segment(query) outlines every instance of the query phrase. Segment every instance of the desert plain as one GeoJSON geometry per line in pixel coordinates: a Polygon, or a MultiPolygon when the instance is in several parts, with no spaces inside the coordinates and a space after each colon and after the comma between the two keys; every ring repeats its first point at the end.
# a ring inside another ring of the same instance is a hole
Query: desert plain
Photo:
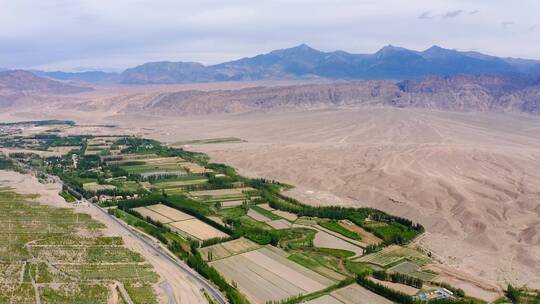
{"type": "MultiPolygon", "coordinates": [[[[276,109],[265,111],[200,115],[177,115],[134,113],[128,110],[130,102],[135,104],[163,90],[215,90],[221,88],[218,83],[167,87],[99,88],[94,92],[78,94],[70,98],[44,98],[38,102],[48,101],[44,107],[30,103],[25,107],[3,111],[0,115],[2,121],[38,119],[71,119],[89,129],[95,128],[102,132],[136,134],[161,140],[170,144],[185,140],[230,137],[241,138],[243,142],[188,145],[186,149],[207,152],[213,161],[227,163],[238,169],[241,174],[252,177],[264,177],[295,185],[287,194],[308,203],[374,207],[399,216],[406,217],[425,225],[427,232],[415,243],[430,252],[440,263],[432,267],[451,279],[454,285],[465,289],[473,296],[496,297],[502,287],[510,283],[540,288],[540,121],[538,117],[512,113],[454,112],[431,109],[406,109],[378,106],[295,109],[276,109]],[[97,128],[97,124],[115,125],[110,128],[97,128]]],[[[227,83],[227,88],[279,84],[255,83],[227,83]]]]}

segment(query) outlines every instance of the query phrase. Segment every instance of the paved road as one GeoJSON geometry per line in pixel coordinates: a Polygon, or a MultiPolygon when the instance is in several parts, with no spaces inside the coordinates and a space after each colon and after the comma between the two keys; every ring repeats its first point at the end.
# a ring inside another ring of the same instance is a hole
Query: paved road
{"type": "MultiPolygon", "coordinates": [[[[89,202],[79,193],[64,183],[61,179],[56,176],[54,176],[40,172],[56,182],[68,188],[72,192],[82,198],[82,202],[87,204],[93,208],[95,208],[120,225],[127,234],[132,236],[141,242],[145,247],[154,252],[163,259],[171,263],[171,265],[187,275],[201,288],[205,289],[208,294],[220,304],[228,304],[228,301],[222,293],[199,274],[179,259],[172,258],[162,249],[153,244],[145,238],[138,232],[136,230],[114,216],[109,214],[106,210],[96,205],[89,202]]],[[[17,162],[22,166],[36,172],[36,170],[22,163],[17,162]]]]}

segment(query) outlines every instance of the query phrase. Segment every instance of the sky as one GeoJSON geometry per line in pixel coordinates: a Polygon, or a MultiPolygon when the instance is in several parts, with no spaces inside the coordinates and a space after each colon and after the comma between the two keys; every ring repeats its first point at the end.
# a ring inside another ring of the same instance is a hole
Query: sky
{"type": "Polygon", "coordinates": [[[304,43],[324,51],[343,50],[353,53],[371,53],[388,44],[421,51],[434,45],[452,49],[478,51],[497,56],[540,59],[540,1],[534,0],[292,0],[112,0],[0,0],[0,67],[51,70],[77,71],[92,70],[118,71],[150,61],[194,61],[206,64],[213,64],[268,52],[275,49],[286,48],[304,43]]]}

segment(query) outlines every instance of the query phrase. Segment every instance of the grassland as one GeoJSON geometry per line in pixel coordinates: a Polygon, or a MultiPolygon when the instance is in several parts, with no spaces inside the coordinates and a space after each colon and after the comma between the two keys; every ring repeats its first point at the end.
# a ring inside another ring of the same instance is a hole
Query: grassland
{"type": "Polygon", "coordinates": [[[100,236],[103,225],[91,219],[88,215],[75,213],[72,210],[43,206],[28,198],[2,188],[0,192],[0,225],[3,232],[0,236],[0,272],[2,276],[0,283],[0,303],[76,303],[105,303],[111,297],[111,290],[117,288],[119,284],[125,287],[131,300],[136,303],[158,303],[152,286],[157,280],[157,276],[141,256],[123,247],[121,238],[100,236]]]}

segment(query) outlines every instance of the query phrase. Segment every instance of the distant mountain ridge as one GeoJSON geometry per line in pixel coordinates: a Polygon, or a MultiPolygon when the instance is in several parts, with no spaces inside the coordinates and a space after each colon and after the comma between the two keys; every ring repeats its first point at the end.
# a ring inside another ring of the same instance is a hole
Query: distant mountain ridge
{"type": "Polygon", "coordinates": [[[12,106],[17,104],[26,99],[36,100],[38,95],[61,95],[79,93],[93,90],[93,88],[73,85],[50,79],[37,76],[31,72],[20,70],[9,70],[7,71],[0,71],[0,107],[12,106]]]}
{"type": "Polygon", "coordinates": [[[415,51],[389,45],[373,54],[352,54],[344,51],[322,52],[303,44],[292,48],[277,50],[256,56],[209,66],[191,62],[152,62],[128,69],[119,76],[120,82],[127,84],[163,84],[243,80],[276,80],[306,78],[349,79],[412,79],[435,75],[444,76],[464,74],[511,73],[520,73],[540,75],[540,61],[534,60],[496,57],[475,52],[462,52],[434,46],[424,51],[415,51]]]}
{"type": "Polygon", "coordinates": [[[49,94],[71,94],[94,90],[92,89],[94,88],[77,86],[37,76],[30,72],[22,70],[11,70],[0,72],[0,92],[14,92],[26,94],[42,93],[49,94]]]}
{"type": "Polygon", "coordinates": [[[92,83],[113,83],[119,81],[119,74],[115,73],[99,71],[70,72],[56,71],[51,71],[49,72],[36,70],[31,72],[38,76],[50,78],[58,80],[67,81],[76,81],[92,83]]]}
{"type": "Polygon", "coordinates": [[[134,99],[132,95],[112,99],[110,103],[88,100],[68,106],[85,111],[96,111],[100,108],[110,110],[112,106],[117,112],[137,114],[141,113],[172,116],[183,116],[217,114],[235,114],[275,110],[284,111],[293,109],[306,110],[333,108],[384,106],[400,108],[417,108],[450,111],[473,112],[522,113],[540,115],[540,77],[520,75],[471,75],[431,76],[423,79],[399,81],[383,80],[328,81],[305,84],[298,84],[261,86],[233,89],[167,91],[158,93],[154,92],[139,95],[134,99]]]}

